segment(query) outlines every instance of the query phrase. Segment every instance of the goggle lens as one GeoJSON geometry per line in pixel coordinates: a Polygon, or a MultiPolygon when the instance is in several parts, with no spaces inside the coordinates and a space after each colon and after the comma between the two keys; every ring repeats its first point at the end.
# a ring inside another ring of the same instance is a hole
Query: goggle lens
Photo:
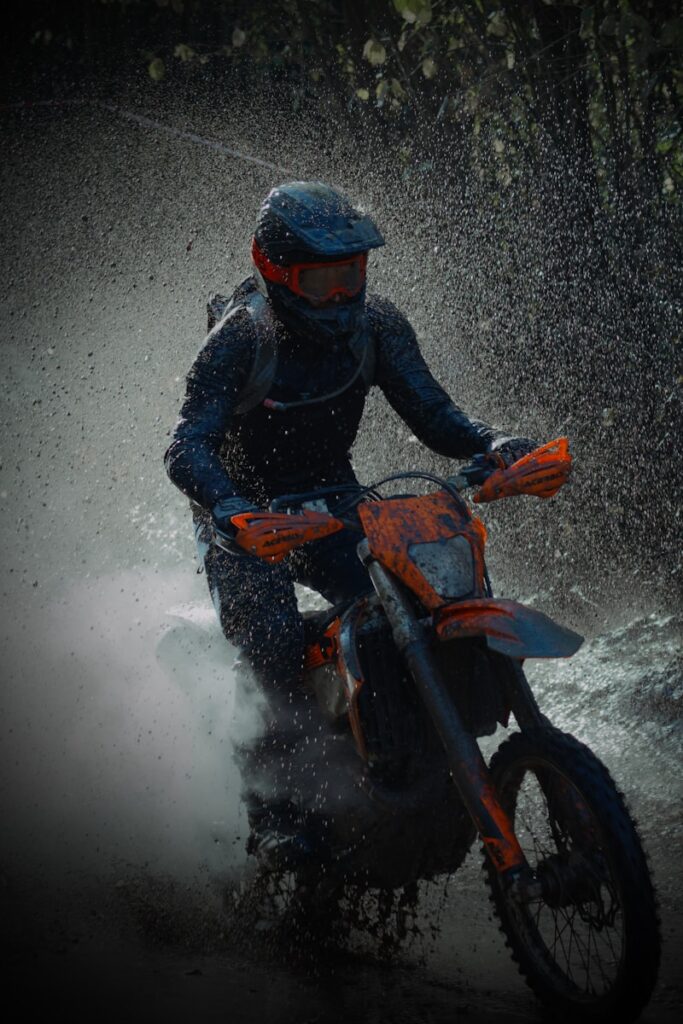
{"type": "Polygon", "coordinates": [[[324,302],[330,300],[336,295],[343,295],[352,298],[359,294],[366,280],[367,252],[362,252],[352,257],[333,262],[317,263],[304,263],[282,266],[273,263],[260,248],[255,238],[252,244],[252,258],[255,266],[268,281],[285,285],[294,293],[315,302],[324,302]]]}
{"type": "Polygon", "coordinates": [[[330,299],[337,294],[343,294],[349,297],[354,297],[362,289],[365,279],[365,268],[366,260],[364,256],[358,256],[352,260],[343,262],[312,266],[303,265],[298,270],[297,280],[298,290],[303,296],[319,301],[330,299]]]}

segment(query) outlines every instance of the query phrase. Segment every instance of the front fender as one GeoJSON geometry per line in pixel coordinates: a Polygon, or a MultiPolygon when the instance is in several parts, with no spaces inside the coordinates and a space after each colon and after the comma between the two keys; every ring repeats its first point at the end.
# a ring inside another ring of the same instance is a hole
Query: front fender
{"type": "Polygon", "coordinates": [[[580,648],[584,638],[573,631],[556,623],[543,613],[514,601],[482,598],[462,601],[442,607],[435,615],[435,629],[440,640],[444,641],[469,637],[485,636],[489,648],[511,657],[520,659],[532,657],[570,657],[580,648]]]}

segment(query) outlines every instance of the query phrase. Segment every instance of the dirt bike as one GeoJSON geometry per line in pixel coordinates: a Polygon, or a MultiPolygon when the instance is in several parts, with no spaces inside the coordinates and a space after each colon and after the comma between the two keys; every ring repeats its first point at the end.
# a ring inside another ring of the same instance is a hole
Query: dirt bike
{"type": "Polygon", "coordinates": [[[345,606],[308,616],[304,684],[318,702],[328,745],[351,754],[352,764],[339,759],[332,771],[349,798],[342,811],[320,803],[332,853],[315,884],[330,899],[349,881],[387,891],[456,871],[479,834],[490,896],[513,956],[531,988],[546,1005],[571,1018],[634,1020],[647,1002],[656,980],[660,942],[656,901],[647,863],[633,820],[607,769],[582,742],[554,728],[539,708],[522,668],[525,658],[569,657],[578,650],[583,638],[526,605],[493,597],[484,557],[486,529],[462,496],[471,487],[475,505],[523,493],[550,498],[567,481],[571,460],[566,439],[560,437],[509,466],[472,464],[446,480],[424,473],[399,474],[341,497],[331,515],[320,510],[320,500],[336,488],[276,500],[268,512],[235,516],[240,548],[275,562],[296,547],[342,529],[359,529],[358,551],[374,590],[345,606]],[[438,485],[433,494],[380,497],[379,486],[412,477],[438,485]],[[519,730],[503,742],[487,766],[476,739],[509,724],[512,715],[519,730]]]}

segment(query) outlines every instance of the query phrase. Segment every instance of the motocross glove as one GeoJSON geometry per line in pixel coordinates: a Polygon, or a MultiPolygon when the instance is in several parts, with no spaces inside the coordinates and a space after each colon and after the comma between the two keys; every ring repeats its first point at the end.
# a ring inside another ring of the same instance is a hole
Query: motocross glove
{"type": "Polygon", "coordinates": [[[238,496],[231,496],[219,500],[213,507],[211,511],[214,530],[221,540],[221,546],[226,546],[235,553],[246,554],[235,542],[238,530],[232,521],[232,517],[241,513],[261,511],[257,506],[245,499],[238,496]]]}
{"type": "Polygon", "coordinates": [[[533,451],[538,447],[538,443],[528,438],[506,437],[499,437],[494,440],[488,452],[475,455],[472,459],[471,463],[463,472],[471,485],[483,484],[495,469],[507,468],[519,459],[533,451]]]}
{"type": "Polygon", "coordinates": [[[496,461],[503,460],[506,468],[533,451],[540,446],[538,442],[524,437],[509,437],[498,437],[492,442],[489,452],[497,457],[496,461]]]}

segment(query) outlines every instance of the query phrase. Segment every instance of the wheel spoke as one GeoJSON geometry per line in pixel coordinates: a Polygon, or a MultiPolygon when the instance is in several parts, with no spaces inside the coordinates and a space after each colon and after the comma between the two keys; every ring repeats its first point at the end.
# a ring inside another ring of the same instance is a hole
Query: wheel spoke
{"type": "Polygon", "coordinates": [[[565,918],[565,925],[561,928],[557,928],[557,918],[555,918],[555,928],[556,936],[561,948],[568,966],[570,966],[570,962],[563,940],[563,935],[568,923],[565,918]]]}
{"type": "Polygon", "coordinates": [[[588,975],[589,969],[589,957],[582,938],[574,927],[574,923],[576,916],[576,908],[572,908],[571,924],[572,934],[584,974],[588,975]]]}
{"type": "Polygon", "coordinates": [[[507,890],[490,862],[487,867],[493,898],[513,952],[531,985],[539,995],[571,1014],[575,1021],[602,1011],[605,1005],[618,1007],[624,1019],[632,1020],[642,1010],[654,987],[659,948],[659,935],[654,894],[637,831],[606,769],[584,745],[567,735],[551,729],[526,729],[506,740],[490,764],[502,806],[510,819],[530,868],[539,883],[541,895],[522,902],[514,888],[507,890]]]}
{"type": "Polygon", "coordinates": [[[610,989],[619,961],[615,948],[618,931],[618,904],[611,879],[604,879],[607,863],[602,847],[584,843],[595,844],[600,830],[584,798],[567,779],[561,776],[548,765],[538,766],[530,764],[520,780],[516,809],[517,832],[532,869],[546,866],[554,881],[548,883],[556,894],[557,906],[542,899],[528,903],[526,912],[530,926],[561,971],[572,984],[592,995],[610,989]],[[586,902],[586,886],[594,895],[586,902]],[[575,902],[571,892],[582,893],[575,902]],[[596,873],[596,883],[591,883],[591,873],[596,873]]]}
{"type": "Polygon", "coordinates": [[[572,947],[575,937],[573,923],[574,914],[572,914],[572,918],[570,922],[569,933],[569,958],[570,976],[572,980],[573,980],[572,961],[571,959],[572,947]]]}
{"type": "Polygon", "coordinates": [[[613,963],[617,964],[618,960],[613,944],[611,933],[611,929],[605,929],[604,935],[609,945],[613,960],[613,963]]]}

